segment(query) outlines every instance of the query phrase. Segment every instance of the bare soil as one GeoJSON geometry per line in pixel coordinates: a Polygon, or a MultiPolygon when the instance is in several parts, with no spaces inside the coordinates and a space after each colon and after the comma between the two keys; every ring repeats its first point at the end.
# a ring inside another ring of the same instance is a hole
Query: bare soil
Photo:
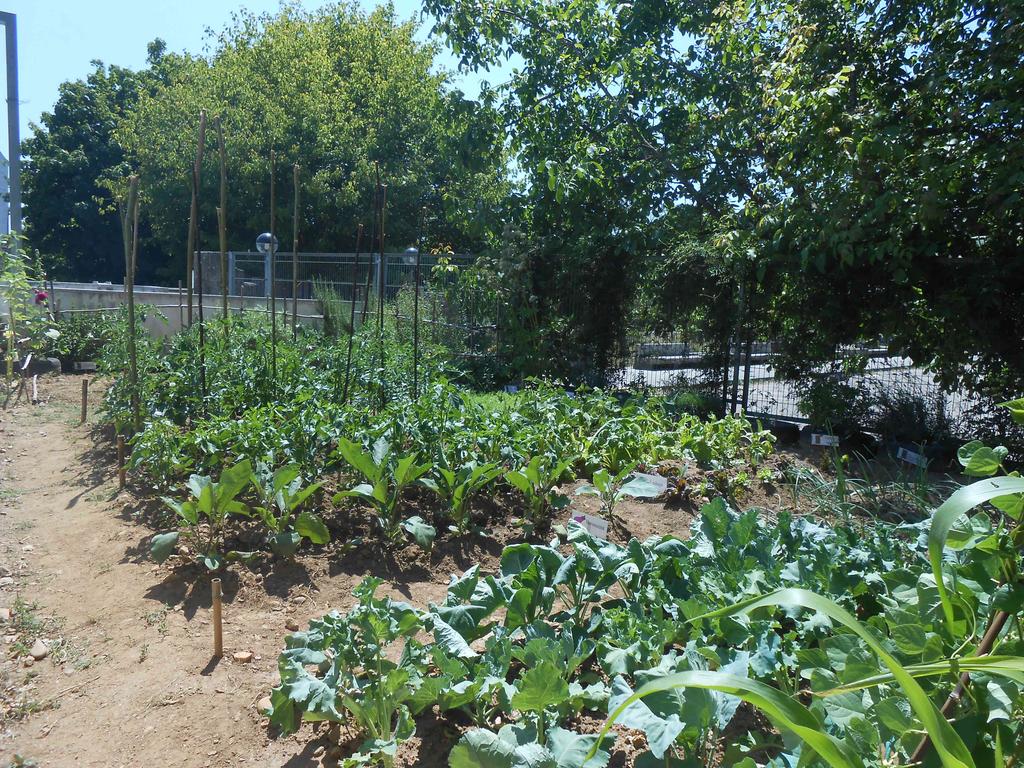
{"type": "MultiPolygon", "coordinates": [[[[98,424],[99,386],[93,388],[88,423],[79,425],[81,377],[56,376],[39,379],[39,404],[18,403],[0,415],[0,728],[0,767],[20,756],[43,766],[333,766],[339,751],[327,737],[327,728],[306,725],[292,738],[272,738],[256,704],[277,681],[276,660],[292,621],[301,625],[331,609],[345,610],[353,604],[352,589],[367,573],[383,578],[386,592],[421,606],[442,599],[450,576],[476,563],[494,569],[501,546],[515,534],[503,528],[491,539],[468,538],[440,543],[428,557],[413,548],[383,557],[374,547],[335,548],[288,563],[268,564],[249,570],[232,566],[224,580],[224,658],[213,658],[209,578],[200,572],[156,566],[147,558],[154,504],[143,493],[118,492],[115,453],[110,435],[98,424]],[[29,661],[28,651],[37,637],[49,646],[45,659],[29,661]],[[235,661],[234,653],[251,652],[251,662],[235,661]],[[15,614],[4,624],[5,607],[15,614]]],[[[616,509],[621,523],[612,527],[610,538],[624,542],[630,535],[673,534],[687,537],[694,512],[691,505],[674,506],[626,501],[616,509]]],[[[402,747],[399,761],[405,768],[447,765],[447,753],[459,734],[458,724],[428,717],[419,720],[418,736],[402,747]]],[[[773,489],[758,486],[744,505],[779,506],[782,500],[773,489]]],[[[622,731],[612,765],[627,764],[637,736],[622,731]]],[[[597,499],[578,497],[574,507],[597,512],[597,499]]]]}

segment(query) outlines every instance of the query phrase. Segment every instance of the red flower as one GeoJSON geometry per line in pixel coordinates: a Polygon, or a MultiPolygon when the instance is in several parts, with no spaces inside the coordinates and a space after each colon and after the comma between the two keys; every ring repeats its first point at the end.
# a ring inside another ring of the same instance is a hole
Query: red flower
{"type": "Polygon", "coordinates": [[[42,304],[47,301],[48,296],[45,291],[37,291],[35,295],[35,304],[42,304]]]}

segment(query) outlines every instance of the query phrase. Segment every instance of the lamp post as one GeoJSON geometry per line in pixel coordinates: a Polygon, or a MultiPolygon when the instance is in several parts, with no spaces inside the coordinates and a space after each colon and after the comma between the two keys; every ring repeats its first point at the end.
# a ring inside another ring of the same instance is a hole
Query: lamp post
{"type": "Polygon", "coordinates": [[[279,243],[277,237],[268,232],[264,232],[257,237],[256,242],[256,248],[258,252],[264,255],[264,296],[272,296],[272,283],[274,271],[273,258],[278,249],[279,243]]]}
{"type": "Polygon", "coordinates": [[[257,251],[265,255],[265,294],[270,297],[271,328],[271,363],[272,379],[275,384],[277,380],[276,376],[277,372],[276,362],[277,358],[276,351],[277,336],[276,329],[276,310],[275,271],[274,256],[278,247],[278,240],[272,232],[265,232],[258,236],[256,242],[257,251]],[[266,284],[269,284],[269,293],[266,289],[266,284]]]}

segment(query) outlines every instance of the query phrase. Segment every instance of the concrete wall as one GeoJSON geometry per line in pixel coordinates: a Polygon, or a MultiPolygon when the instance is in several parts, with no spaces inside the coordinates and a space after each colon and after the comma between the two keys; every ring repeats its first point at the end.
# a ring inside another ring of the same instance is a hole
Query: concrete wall
{"type": "MultiPolygon", "coordinates": [[[[124,288],[121,284],[54,282],[52,299],[61,313],[118,308],[126,302],[124,288]]],[[[146,326],[154,335],[167,336],[179,332],[187,315],[187,298],[184,292],[179,295],[178,289],[153,286],[135,286],[135,305],[148,305],[156,308],[166,319],[153,315],[147,319],[146,326]]],[[[252,311],[268,313],[270,305],[269,298],[228,296],[229,308],[232,312],[252,311]]],[[[321,327],[323,320],[317,301],[310,299],[299,299],[297,305],[298,322],[321,327]]],[[[222,311],[222,298],[218,295],[205,294],[203,303],[204,313],[210,318],[219,316],[222,311]]],[[[278,312],[290,320],[293,307],[291,299],[279,299],[276,304],[278,312]]],[[[193,322],[198,317],[198,297],[194,297],[193,322]]],[[[7,314],[6,302],[0,297],[0,310],[5,318],[7,314]]],[[[45,286],[48,293],[51,287],[45,286]]]]}

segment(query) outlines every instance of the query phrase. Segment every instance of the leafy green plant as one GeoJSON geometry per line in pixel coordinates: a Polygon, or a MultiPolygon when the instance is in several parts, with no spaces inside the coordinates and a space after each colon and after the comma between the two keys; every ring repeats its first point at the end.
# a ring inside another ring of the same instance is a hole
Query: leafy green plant
{"type": "Polygon", "coordinates": [[[375,510],[375,519],[378,526],[387,539],[394,541],[399,539],[403,530],[407,530],[424,549],[429,549],[437,532],[418,515],[403,521],[399,519],[397,510],[404,491],[431,470],[432,464],[428,462],[417,464],[417,455],[396,456],[386,438],[379,438],[374,444],[371,452],[366,452],[357,444],[345,438],[338,438],[338,454],[367,481],[334,496],[335,504],[346,498],[354,497],[366,502],[375,510]]]}
{"type": "Polygon", "coordinates": [[[366,737],[357,753],[346,759],[346,766],[381,764],[386,767],[393,765],[398,745],[416,733],[412,716],[427,704],[415,696],[426,675],[426,656],[413,638],[423,627],[421,615],[406,603],[375,596],[382,581],[368,577],[353,591],[359,603],[344,615],[335,611],[311,623],[307,631],[294,633],[287,637],[287,649],[278,661],[281,683],[271,694],[270,720],[285,734],[294,732],[302,720],[346,723],[357,729],[366,737]],[[405,642],[404,649],[397,664],[387,654],[398,641],[405,642]]]}
{"type": "Polygon", "coordinates": [[[601,499],[601,511],[610,518],[614,516],[614,507],[625,497],[652,499],[662,494],[667,488],[645,476],[634,473],[635,465],[625,467],[614,475],[604,468],[595,471],[591,484],[584,484],[576,490],[576,494],[596,496],[601,499]]]}
{"type": "MultiPolygon", "coordinates": [[[[202,563],[210,570],[217,570],[224,565],[225,555],[221,552],[226,521],[230,515],[250,516],[250,509],[237,498],[249,484],[252,477],[252,468],[249,460],[244,460],[222,471],[219,480],[214,481],[208,476],[192,475],[186,484],[193,498],[183,501],[177,501],[168,497],[163,497],[164,503],[175,512],[178,519],[185,527],[183,533],[187,545],[198,561],[202,563]]],[[[160,563],[164,562],[176,549],[183,532],[174,531],[154,535],[150,549],[153,559],[160,563]]],[[[230,552],[227,556],[244,557],[250,553],[230,552]]]]}
{"type": "Polygon", "coordinates": [[[557,486],[572,464],[572,460],[556,460],[547,455],[537,455],[530,459],[528,463],[520,469],[507,471],[504,478],[523,495],[527,505],[527,524],[532,528],[550,526],[550,514],[566,507],[569,502],[568,497],[557,491],[557,486]]]}
{"type": "Polygon", "coordinates": [[[253,511],[269,529],[268,542],[272,551],[280,557],[289,558],[293,557],[304,537],[315,544],[327,544],[330,540],[330,534],[326,526],[318,516],[307,510],[300,513],[293,520],[293,516],[301,505],[322,486],[320,482],[304,485],[298,464],[288,464],[272,472],[266,465],[259,465],[251,480],[262,498],[263,506],[254,507],[253,511]]]}
{"type": "Polygon", "coordinates": [[[422,484],[435,492],[446,504],[454,523],[455,530],[462,532],[468,531],[470,526],[469,502],[477,493],[503,474],[500,466],[494,463],[479,464],[471,461],[466,463],[454,470],[449,469],[439,464],[434,465],[431,471],[431,476],[422,479],[422,484]]]}

